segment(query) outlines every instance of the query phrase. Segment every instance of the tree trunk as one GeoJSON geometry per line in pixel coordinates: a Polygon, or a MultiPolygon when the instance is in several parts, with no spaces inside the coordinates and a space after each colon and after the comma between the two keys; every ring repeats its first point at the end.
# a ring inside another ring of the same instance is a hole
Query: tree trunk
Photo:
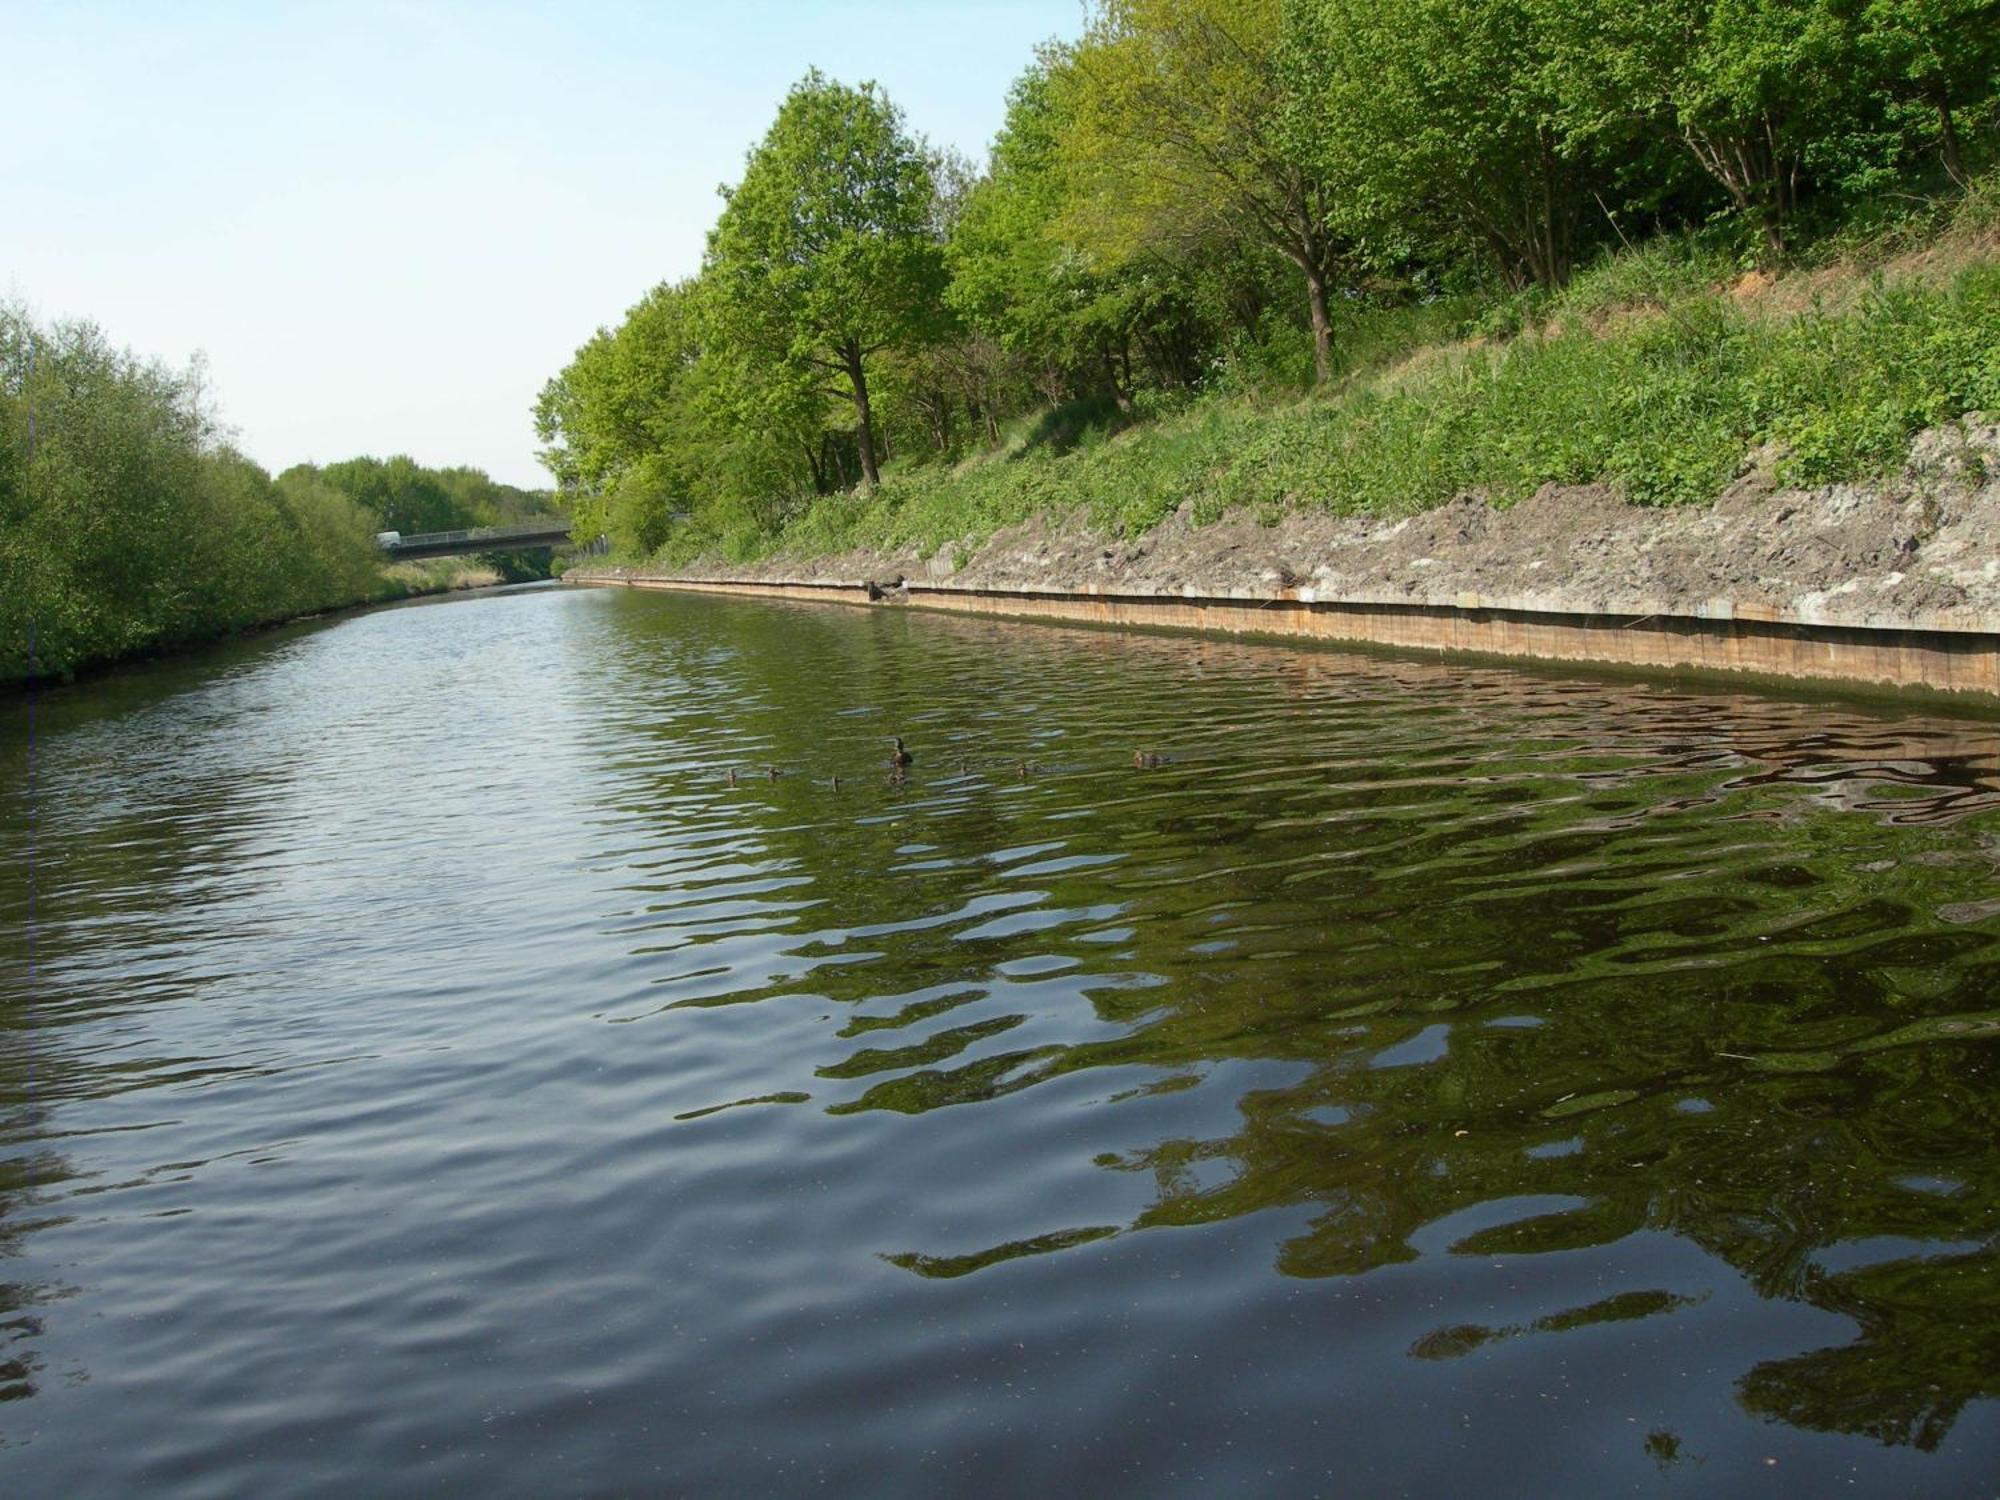
{"type": "Polygon", "coordinates": [[[1559,154],[1545,133],[1540,143],[1538,170],[1541,192],[1541,211],[1538,229],[1538,264],[1536,272],[1539,283],[1545,290],[1556,291],[1567,280],[1573,232],[1573,213],[1568,178],[1559,154]]]}
{"type": "Polygon", "coordinates": [[[941,390],[934,390],[927,395],[926,410],[936,451],[941,454],[947,452],[951,445],[953,422],[953,404],[949,394],[941,390]]]}
{"type": "Polygon", "coordinates": [[[1700,166],[1726,190],[1739,211],[1759,225],[1768,255],[1774,260],[1782,257],[1785,250],[1785,223],[1790,206],[1788,186],[1798,167],[1779,150],[1774,122],[1766,116],[1762,140],[1746,135],[1709,137],[1691,128],[1683,129],[1683,138],[1700,166]]]}
{"type": "Polygon", "coordinates": [[[1303,267],[1307,286],[1314,345],[1315,383],[1326,385],[1333,377],[1333,329],[1329,313],[1324,274],[1315,263],[1303,267]]]}
{"type": "Polygon", "coordinates": [[[1106,382],[1118,410],[1122,413],[1129,413],[1132,409],[1131,397],[1120,381],[1117,363],[1108,341],[1100,343],[1100,353],[1106,382]]]}
{"type": "Polygon", "coordinates": [[[1786,232],[1791,210],[1791,196],[1788,190],[1788,177],[1782,164],[1774,159],[1771,165],[1771,176],[1762,217],[1762,226],[1767,250],[1774,263],[1782,260],[1786,253],[1786,232]]]}
{"type": "Polygon", "coordinates": [[[856,420],[857,446],[865,490],[873,490],[879,486],[880,478],[876,459],[871,410],[862,358],[858,344],[849,344],[843,353],[852,389],[856,420]]]}
{"type": "Polygon", "coordinates": [[[1942,157],[1949,179],[1962,189],[1970,184],[1963,165],[1959,135],[1956,128],[1955,118],[1947,97],[1941,91],[1933,97],[1940,122],[1942,157]]]}
{"type": "Polygon", "coordinates": [[[1259,322],[1263,309],[1263,300],[1253,291],[1238,287],[1230,291],[1228,302],[1231,314],[1245,335],[1254,340],[1259,332],[1259,322]]]}

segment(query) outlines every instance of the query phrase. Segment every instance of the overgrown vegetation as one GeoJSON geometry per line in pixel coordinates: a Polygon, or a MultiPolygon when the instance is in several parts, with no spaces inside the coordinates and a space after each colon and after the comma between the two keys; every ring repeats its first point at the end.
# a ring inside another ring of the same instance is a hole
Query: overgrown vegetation
{"type": "Polygon", "coordinates": [[[1274,405],[1245,398],[1206,398],[1184,410],[1113,436],[1108,424],[1086,427],[1073,448],[1034,442],[1027,426],[1009,448],[946,472],[916,467],[893,473],[874,495],[823,499],[775,533],[685,527],[662,551],[663,560],[686,561],[706,553],[746,561],[775,548],[807,556],[859,547],[936,549],[968,545],[1038,512],[1080,507],[1091,525],[1111,533],[1141,533],[1188,502],[1198,523],[1234,506],[1404,513],[1477,492],[1503,507],[1549,483],[1611,482],[1637,503],[1668,504],[1712,499],[1739,470],[1745,455],[1768,441],[1784,445],[1780,477],[1805,484],[1849,477],[1900,461],[1914,432],[1966,410],[2000,406],[2000,264],[1965,271],[1943,287],[1874,288],[1851,310],[1814,309],[1794,319],[1760,316],[1717,294],[1680,298],[1605,336],[1576,324],[1563,297],[1549,328],[1497,345],[1438,347],[1408,368],[1378,371],[1329,396],[1274,405]]]}
{"type": "Polygon", "coordinates": [[[450,585],[449,575],[387,571],[373,536],[378,530],[487,524],[547,508],[548,497],[495,484],[477,470],[428,471],[403,458],[291,469],[275,478],[227,445],[206,403],[199,365],[178,371],[119,350],[86,322],[39,327],[20,310],[0,305],[0,682],[69,674],[89,665],[199,641],[335,607],[450,585]]]}
{"type": "Polygon", "coordinates": [[[657,288],[549,383],[535,412],[546,458],[580,526],[632,559],[964,545],[1034,513],[1078,507],[1107,529],[1143,530],[1189,501],[1204,518],[1236,505],[1401,511],[1477,491],[1504,505],[1546,482],[1608,482],[1641,504],[1708,500],[1760,444],[1782,444],[1787,478],[1816,482],[1893,463],[1917,428],[2000,400],[2000,290],[1996,290],[1994,136],[2000,117],[2000,3],[1973,0],[1101,0],[1077,43],[1045,46],[1017,83],[984,171],[925,146],[882,93],[809,74],[791,93],[727,202],[700,275],[657,288]],[[1955,271],[1868,279],[1869,265],[1943,238],[1962,254],[1955,271]],[[1820,301],[1737,294],[1744,274],[1818,286],[1820,301]]]}

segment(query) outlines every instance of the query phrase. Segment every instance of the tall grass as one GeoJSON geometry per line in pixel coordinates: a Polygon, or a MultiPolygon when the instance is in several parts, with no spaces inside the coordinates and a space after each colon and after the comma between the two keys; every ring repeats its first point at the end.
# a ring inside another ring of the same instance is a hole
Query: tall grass
{"type": "Polygon", "coordinates": [[[1117,430],[1113,420],[1055,422],[1061,441],[1018,432],[995,453],[955,467],[892,470],[875,496],[833,496],[813,503],[774,536],[747,524],[679,535],[663,561],[708,554],[745,561],[774,550],[807,557],[855,548],[966,548],[1037,513],[1075,513],[1107,533],[1138,535],[1188,504],[1199,522],[1244,505],[1270,516],[1292,507],[1394,516],[1474,493],[1504,508],[1547,484],[1604,483],[1641,506],[1699,505],[1713,500],[1762,444],[1782,444],[1781,479],[1805,485],[1866,477],[1900,462],[1915,432],[1973,409],[2000,409],[2000,265],[1988,257],[1935,284],[1866,282],[1853,294],[1780,316],[1741,304],[1728,292],[1729,264],[1694,243],[1656,242],[1606,261],[1531,311],[1526,330],[1507,340],[1443,336],[1479,324],[1462,306],[1411,308],[1349,323],[1348,374],[1329,394],[1273,401],[1226,388],[1155,420],[1117,430]]]}

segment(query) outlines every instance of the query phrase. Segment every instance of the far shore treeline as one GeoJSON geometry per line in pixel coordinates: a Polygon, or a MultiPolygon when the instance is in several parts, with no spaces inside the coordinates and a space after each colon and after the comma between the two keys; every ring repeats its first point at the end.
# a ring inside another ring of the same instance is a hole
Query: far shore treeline
{"type": "Polygon", "coordinates": [[[83,667],[189,644],[339,606],[423,592],[450,582],[448,565],[386,567],[373,537],[378,530],[438,530],[510,521],[551,508],[548,495],[498,484],[476,469],[429,470],[404,457],[293,467],[275,477],[231,448],[209,408],[200,364],[177,370],[119,349],[96,327],[79,321],[40,327],[20,309],[0,304],[0,683],[67,675],[83,667]]]}
{"type": "Polygon", "coordinates": [[[1804,455],[1806,477],[1842,477],[1891,460],[1918,426],[2000,397],[2000,281],[1992,264],[2000,15],[1996,0],[1100,0],[1077,42],[1045,44],[1011,88],[1003,127],[982,167],[927,144],[879,87],[806,74],[724,197],[699,274],[656,286],[546,385],[535,411],[544,457],[579,528],[628,557],[732,556],[918,540],[928,547],[1102,491],[1098,517],[1143,527],[1181,503],[1373,507],[1600,479],[1651,502],[1709,499],[1751,446],[1778,439],[1804,455]],[[1724,295],[1740,279],[1867,256],[1966,227],[1980,246],[1956,278],[1810,310],[1779,331],[1724,295]],[[1545,346],[1582,318],[1594,335],[1558,356],[1545,346]],[[1115,459],[1090,452],[1122,432],[1115,459]]]}

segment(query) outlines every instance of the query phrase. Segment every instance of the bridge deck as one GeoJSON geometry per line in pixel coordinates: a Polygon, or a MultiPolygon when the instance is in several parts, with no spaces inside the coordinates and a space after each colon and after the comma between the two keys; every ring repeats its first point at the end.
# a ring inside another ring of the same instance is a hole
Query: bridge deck
{"type": "Polygon", "coordinates": [[[550,517],[545,519],[503,527],[481,528],[404,535],[380,544],[385,553],[394,559],[415,559],[485,552],[525,550],[536,547],[565,545],[572,539],[568,517],[550,517]]]}

